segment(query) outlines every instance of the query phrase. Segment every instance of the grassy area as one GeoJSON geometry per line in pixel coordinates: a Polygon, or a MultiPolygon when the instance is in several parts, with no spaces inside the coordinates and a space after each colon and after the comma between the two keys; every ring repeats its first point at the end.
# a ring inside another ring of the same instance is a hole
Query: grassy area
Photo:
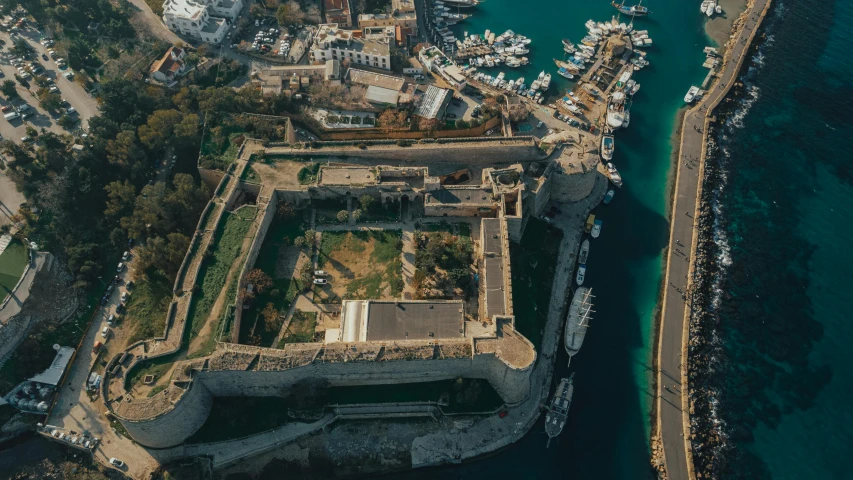
{"type": "Polygon", "coordinates": [[[158,273],[150,273],[137,281],[127,304],[127,311],[122,320],[131,328],[133,328],[133,332],[128,341],[129,344],[137,341],[162,335],[165,327],[166,318],[172,297],[172,280],[158,273]]]}
{"type": "Polygon", "coordinates": [[[174,362],[174,355],[167,355],[167,356],[139,363],[125,376],[125,388],[130,390],[133,385],[141,384],[145,375],[154,375],[154,383],[161,378],[172,366],[174,362]]]}
{"type": "Polygon", "coordinates": [[[348,387],[333,387],[329,389],[328,399],[330,404],[392,403],[397,402],[409,402],[428,401],[437,402],[441,400],[447,401],[450,405],[443,407],[446,412],[458,413],[469,412],[492,412],[504,403],[498,394],[486,380],[476,379],[461,379],[430,382],[413,383],[401,385],[367,385],[348,387]]]}
{"type": "Polygon", "coordinates": [[[200,283],[196,285],[192,303],[189,313],[190,329],[190,338],[196,337],[204,325],[217,298],[225,286],[228,272],[231,267],[240,256],[242,244],[251,226],[257,210],[256,206],[244,206],[234,212],[227,212],[223,213],[223,219],[214,235],[212,244],[200,269],[198,277],[200,283]]]}
{"type": "Polygon", "coordinates": [[[470,239],[471,235],[471,224],[467,222],[449,222],[444,221],[436,223],[434,222],[426,223],[421,223],[419,226],[419,230],[423,232],[447,232],[466,237],[470,239]]]}
{"type": "Polygon", "coordinates": [[[546,322],[555,271],[554,260],[557,256],[562,234],[560,230],[551,227],[542,220],[531,218],[528,222],[520,244],[513,243],[510,248],[512,265],[513,307],[516,314],[516,329],[532,342],[537,349],[541,343],[541,334],[546,322]]]}
{"type": "Polygon", "coordinates": [[[324,232],[319,250],[318,267],[328,270],[330,276],[329,285],[315,287],[315,301],[328,302],[336,302],[343,298],[393,298],[399,296],[403,288],[402,273],[402,243],[400,231],[357,231],[353,232],[324,232]]]}
{"type": "Polygon", "coordinates": [[[209,416],[200,429],[185,442],[189,444],[207,443],[239,438],[276,428],[290,422],[288,415],[289,402],[282,398],[276,397],[216,397],[209,416]]]}
{"type": "Polygon", "coordinates": [[[308,343],[314,341],[314,336],[317,323],[317,312],[304,312],[297,309],[292,316],[291,321],[285,334],[280,341],[277,348],[283,348],[286,343],[308,343]]]}
{"type": "Polygon", "coordinates": [[[12,290],[17,284],[29,260],[27,249],[25,245],[17,239],[13,238],[5,250],[0,257],[0,289],[4,290],[0,293],[0,297],[5,298],[6,293],[12,290]]]}
{"type": "MultiPolygon", "coordinates": [[[[277,216],[271,223],[260,249],[253,268],[261,269],[273,279],[273,287],[258,295],[252,303],[250,309],[244,311],[241,324],[240,343],[246,342],[249,333],[255,320],[268,303],[272,303],[279,312],[286,312],[299,290],[296,280],[290,277],[281,277],[276,270],[281,249],[290,246],[297,237],[304,236],[307,223],[306,218],[308,214],[308,210],[297,210],[292,218],[283,219],[277,216]]],[[[260,336],[262,344],[268,346],[278,333],[278,329],[266,327],[263,318],[258,318],[258,323],[255,333],[260,336]]]]}
{"type": "Polygon", "coordinates": [[[252,183],[260,183],[260,176],[254,168],[250,165],[244,169],[242,174],[241,179],[247,182],[252,183]]]}
{"type": "Polygon", "coordinates": [[[473,246],[470,236],[470,224],[444,225],[446,229],[438,229],[428,232],[418,232],[415,236],[415,273],[413,279],[413,286],[416,290],[415,299],[457,298],[467,298],[476,291],[473,276],[476,271],[472,268],[473,260],[473,246]],[[467,227],[467,236],[456,232],[461,230],[462,225],[467,227]]]}

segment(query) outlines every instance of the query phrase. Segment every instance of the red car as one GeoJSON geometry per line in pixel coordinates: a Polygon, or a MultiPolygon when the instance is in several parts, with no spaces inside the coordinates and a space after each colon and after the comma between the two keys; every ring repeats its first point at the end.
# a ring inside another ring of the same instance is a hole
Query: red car
{"type": "Polygon", "coordinates": [[[11,106],[3,106],[1,110],[3,111],[1,112],[6,112],[10,110],[11,110],[11,106]]]}

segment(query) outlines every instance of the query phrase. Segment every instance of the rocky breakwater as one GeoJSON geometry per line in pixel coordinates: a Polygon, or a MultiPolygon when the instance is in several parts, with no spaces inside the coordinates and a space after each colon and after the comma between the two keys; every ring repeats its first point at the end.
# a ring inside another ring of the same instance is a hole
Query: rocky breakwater
{"type": "Polygon", "coordinates": [[[726,157],[721,150],[718,141],[720,130],[737,108],[737,100],[743,93],[744,85],[738,81],[733,87],[728,98],[721,103],[717,110],[717,118],[709,126],[701,202],[696,219],[696,225],[698,238],[691,287],[687,293],[691,310],[689,329],[688,355],[690,359],[688,367],[690,434],[696,479],[718,478],[725,462],[724,449],[727,434],[719,414],[720,386],[725,381],[724,352],[717,333],[723,303],[726,309],[737,308],[737,302],[732,302],[721,289],[723,270],[730,261],[720,232],[725,229],[725,217],[719,215],[719,199],[726,184],[726,157]]]}

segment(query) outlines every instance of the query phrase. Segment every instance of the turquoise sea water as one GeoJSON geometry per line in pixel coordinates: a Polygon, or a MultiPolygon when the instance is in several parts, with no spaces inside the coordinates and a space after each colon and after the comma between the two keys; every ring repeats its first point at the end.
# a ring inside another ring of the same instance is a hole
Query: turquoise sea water
{"type": "MultiPolygon", "coordinates": [[[[635,98],[629,129],[617,131],[614,161],[626,182],[609,206],[600,206],[595,214],[604,221],[601,237],[592,242],[585,285],[591,286],[596,297],[595,314],[582,351],[573,359],[570,370],[576,372],[573,404],[564,433],[545,450],[546,438],[541,421],[524,439],[496,456],[469,464],[410,473],[396,478],[463,478],[467,479],[548,478],[628,479],[645,478],[649,475],[649,415],[652,399],[650,375],[654,319],[660,284],[661,254],[668,237],[669,174],[673,124],[689,85],[701,82],[708,70],[702,69],[703,49],[708,43],[697,4],[674,0],[654,0],[646,2],[654,15],[636,21],[638,29],[648,29],[655,46],[647,50],[651,65],[634,76],[642,86],[635,98]]],[[[562,58],[562,37],[578,41],[586,34],[586,20],[607,21],[616,13],[607,1],[542,1],[487,0],[468,21],[454,27],[460,37],[463,31],[482,34],[487,28],[499,34],[509,29],[531,38],[531,65],[516,69],[503,68],[509,80],[525,75],[528,85],[542,69],[553,73],[551,94],[560,94],[570,83],[557,75],[552,58],[562,58]]],[[[567,375],[567,358],[561,346],[556,377],[567,375]]],[[[502,69],[483,70],[495,74],[502,69]]]]}
{"type": "Polygon", "coordinates": [[[722,478],[836,479],[853,477],[853,409],[849,408],[853,384],[850,366],[853,361],[853,304],[849,301],[853,264],[849,238],[853,217],[853,173],[849,142],[853,134],[853,62],[849,55],[853,1],[785,0],[776,3],[766,29],[768,40],[760,48],[745,80],[748,92],[717,136],[721,148],[718,156],[723,172],[715,182],[720,188],[716,208],[719,269],[715,322],[719,341],[715,374],[709,383],[717,390],[718,414],[726,441],[717,471],[722,478]]]}

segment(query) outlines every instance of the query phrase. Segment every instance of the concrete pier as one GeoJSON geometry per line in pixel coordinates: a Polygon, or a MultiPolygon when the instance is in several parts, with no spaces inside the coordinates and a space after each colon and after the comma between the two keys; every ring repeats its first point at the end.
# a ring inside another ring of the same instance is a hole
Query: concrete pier
{"type": "Polygon", "coordinates": [[[668,480],[697,479],[692,456],[690,417],[689,387],[687,375],[689,360],[688,348],[690,311],[689,306],[689,293],[693,285],[694,255],[698,240],[695,225],[695,214],[698,210],[706,153],[708,127],[714,111],[736,81],[757,29],[769,10],[770,0],[754,0],[743,15],[745,20],[730,42],[717,82],[698,104],[685,113],[682,125],[673,196],[671,227],[665,274],[656,368],[657,395],[656,410],[657,422],[655,436],[661,439],[663,459],[660,467],[668,480]]]}

